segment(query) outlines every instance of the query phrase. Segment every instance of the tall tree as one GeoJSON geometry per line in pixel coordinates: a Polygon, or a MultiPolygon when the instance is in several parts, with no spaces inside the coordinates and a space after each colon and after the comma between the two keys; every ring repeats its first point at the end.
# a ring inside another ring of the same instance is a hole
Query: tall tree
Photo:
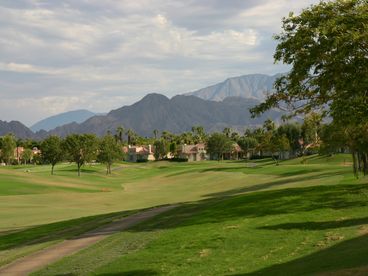
{"type": "Polygon", "coordinates": [[[306,115],[304,119],[304,122],[301,128],[302,132],[302,136],[300,140],[300,141],[302,148],[302,153],[304,154],[306,150],[311,149],[318,149],[320,145],[321,141],[320,140],[321,122],[322,118],[321,115],[313,112],[311,113],[306,115]]]}
{"type": "Polygon", "coordinates": [[[125,130],[126,129],[122,126],[118,126],[116,130],[116,132],[118,139],[122,145],[123,142],[123,137],[125,130]]]}
{"type": "Polygon", "coordinates": [[[226,126],[223,130],[223,134],[227,135],[225,136],[229,138],[231,133],[231,128],[227,127],[226,126]]]}
{"type": "Polygon", "coordinates": [[[122,151],[121,144],[115,140],[113,136],[111,135],[106,135],[101,139],[99,148],[98,159],[101,162],[106,164],[106,174],[111,174],[111,167],[114,162],[119,159],[122,158],[122,151]]]}
{"type": "Polygon", "coordinates": [[[161,159],[167,154],[165,140],[161,139],[154,141],[154,156],[156,161],[160,160],[161,159]]]}
{"type": "Polygon", "coordinates": [[[1,156],[5,163],[9,165],[11,164],[11,162],[14,158],[14,154],[16,147],[16,143],[15,138],[12,134],[8,134],[3,137],[2,141],[1,156]]]}
{"type": "Polygon", "coordinates": [[[136,144],[137,136],[137,135],[132,129],[128,129],[126,132],[126,133],[128,140],[128,145],[132,145],[136,144]]]}
{"type": "Polygon", "coordinates": [[[202,143],[206,141],[207,136],[203,126],[193,126],[192,128],[192,132],[194,137],[195,143],[202,143]]]}
{"type": "Polygon", "coordinates": [[[207,151],[211,154],[216,156],[218,161],[223,158],[223,154],[232,150],[232,146],[233,142],[224,134],[220,133],[213,133],[209,138],[207,144],[207,151]]]}
{"type": "Polygon", "coordinates": [[[25,150],[24,148],[23,154],[22,152],[21,158],[24,163],[25,164],[30,163],[33,156],[33,153],[31,149],[27,148],[25,150]]]}
{"type": "Polygon", "coordinates": [[[154,129],[153,132],[155,140],[157,140],[159,131],[156,129],[154,129]]]}
{"type": "Polygon", "coordinates": [[[98,140],[96,136],[92,134],[72,134],[67,136],[63,142],[63,146],[66,151],[68,159],[73,162],[77,163],[78,176],[80,176],[81,167],[87,162],[90,162],[95,159],[97,155],[98,145],[98,140]]]}
{"type": "Polygon", "coordinates": [[[179,140],[180,144],[193,144],[195,139],[194,140],[193,133],[191,132],[185,132],[181,134],[180,133],[179,140]]]}
{"type": "Polygon", "coordinates": [[[277,134],[281,136],[285,135],[289,141],[290,149],[292,151],[292,155],[295,156],[302,152],[301,151],[301,146],[299,142],[302,137],[302,129],[300,124],[298,123],[285,123],[287,124],[280,125],[278,129],[277,130],[277,134]]]}
{"type": "Polygon", "coordinates": [[[255,138],[251,137],[243,136],[238,140],[238,144],[244,152],[246,156],[247,158],[248,156],[248,154],[256,148],[258,144],[258,142],[255,138]]]}
{"type": "Polygon", "coordinates": [[[40,146],[42,159],[44,162],[52,164],[51,165],[51,175],[55,174],[54,173],[54,168],[57,163],[63,160],[64,152],[62,148],[62,141],[60,137],[58,136],[49,136],[48,138],[44,139],[40,146]]]}
{"type": "Polygon", "coordinates": [[[166,144],[169,144],[172,140],[173,142],[174,136],[175,135],[170,132],[168,131],[163,131],[161,135],[161,137],[164,141],[165,139],[166,144]]]}
{"type": "MultiPolygon", "coordinates": [[[[368,119],[368,20],[368,2],[364,0],[337,0],[335,1],[321,2],[306,9],[299,15],[290,14],[287,18],[283,18],[283,32],[275,37],[278,43],[274,57],[276,62],[282,62],[291,66],[290,72],[279,78],[275,84],[276,93],[269,95],[264,102],[251,110],[254,116],[274,107],[287,107],[292,115],[302,113],[306,114],[316,110],[324,115],[329,114],[335,123],[341,126],[347,126],[360,132],[364,132],[364,127],[368,119]]],[[[362,159],[368,159],[368,148],[355,147],[350,149],[354,155],[366,156],[362,159]]],[[[354,144],[360,144],[357,139],[354,144]]]]}

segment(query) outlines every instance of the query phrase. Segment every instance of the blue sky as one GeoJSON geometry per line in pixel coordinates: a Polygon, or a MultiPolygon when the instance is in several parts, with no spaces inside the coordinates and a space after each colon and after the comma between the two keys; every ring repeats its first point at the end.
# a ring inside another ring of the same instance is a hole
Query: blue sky
{"type": "Polygon", "coordinates": [[[284,65],[272,63],[275,44],[271,36],[281,31],[281,19],[291,11],[298,12],[303,8],[320,1],[312,0],[206,0],[194,1],[162,0],[108,1],[92,0],[52,0],[46,1],[24,0],[1,0],[0,8],[0,120],[18,120],[28,125],[48,116],[62,112],[82,108],[97,112],[106,112],[114,108],[133,103],[148,93],[155,92],[164,94],[168,96],[188,92],[220,82],[229,77],[253,73],[275,74],[287,70],[284,65]]]}

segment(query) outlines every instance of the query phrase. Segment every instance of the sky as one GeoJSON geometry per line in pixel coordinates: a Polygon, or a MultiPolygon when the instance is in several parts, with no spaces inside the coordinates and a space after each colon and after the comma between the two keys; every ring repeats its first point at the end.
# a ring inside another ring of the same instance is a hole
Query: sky
{"type": "Polygon", "coordinates": [[[41,119],[62,112],[79,109],[86,109],[96,112],[107,112],[122,106],[134,103],[148,93],[161,93],[169,97],[202,88],[222,81],[230,77],[256,73],[273,74],[287,71],[287,66],[273,63],[273,55],[276,45],[272,37],[281,31],[281,19],[292,11],[297,13],[320,0],[133,0],[51,0],[47,1],[25,0],[0,0],[0,120],[18,120],[29,126],[41,119]]]}

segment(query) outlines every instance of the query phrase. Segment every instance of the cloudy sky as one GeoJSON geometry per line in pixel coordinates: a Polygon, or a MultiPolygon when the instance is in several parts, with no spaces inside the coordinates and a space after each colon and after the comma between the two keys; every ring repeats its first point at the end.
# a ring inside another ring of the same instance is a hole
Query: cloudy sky
{"type": "Polygon", "coordinates": [[[128,0],[51,0],[47,1],[25,0],[0,0],[0,120],[19,120],[29,126],[40,119],[60,112],[84,108],[97,112],[106,112],[114,108],[133,103],[148,93],[155,92],[171,96],[181,93],[188,92],[220,82],[229,77],[252,73],[274,74],[288,69],[282,65],[274,65],[272,56],[276,45],[271,35],[280,32],[281,18],[291,11],[299,12],[303,8],[319,1],[315,0],[128,0]]]}

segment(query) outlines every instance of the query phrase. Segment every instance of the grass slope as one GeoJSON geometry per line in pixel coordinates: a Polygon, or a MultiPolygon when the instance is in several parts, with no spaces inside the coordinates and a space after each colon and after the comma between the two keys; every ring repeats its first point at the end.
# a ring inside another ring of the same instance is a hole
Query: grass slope
{"type": "Polygon", "coordinates": [[[116,216],[125,215],[115,211],[134,210],[170,203],[183,202],[180,207],[153,220],[112,236],[91,247],[46,268],[35,274],[40,275],[76,274],[127,275],[222,275],[264,274],[297,275],[351,268],[368,264],[363,256],[367,255],[367,235],[368,231],[366,179],[357,180],[352,176],[349,155],[332,157],[310,156],[303,165],[299,159],[282,162],[281,166],[275,166],[271,160],[261,160],[247,165],[242,162],[205,162],[176,164],[164,162],[141,164],[117,164],[112,177],[105,177],[103,166],[86,167],[81,179],[75,176],[75,167],[66,164],[59,166],[55,177],[49,177],[49,167],[28,167],[0,168],[0,258],[9,254],[15,258],[87,230],[78,228],[80,218],[89,222],[89,227],[110,221],[116,216]],[[30,190],[14,195],[2,189],[3,179],[10,179],[19,181],[30,190]],[[45,190],[32,189],[33,184],[43,186],[45,190]]]}
{"type": "Polygon", "coordinates": [[[128,231],[117,234],[79,253],[65,259],[41,271],[35,275],[75,274],[122,275],[239,275],[255,274],[268,275],[298,275],[319,273],[353,267],[367,265],[368,243],[368,206],[367,202],[368,188],[366,184],[343,185],[296,188],[251,193],[222,199],[212,199],[185,205],[149,222],[140,225],[128,231]]]}

